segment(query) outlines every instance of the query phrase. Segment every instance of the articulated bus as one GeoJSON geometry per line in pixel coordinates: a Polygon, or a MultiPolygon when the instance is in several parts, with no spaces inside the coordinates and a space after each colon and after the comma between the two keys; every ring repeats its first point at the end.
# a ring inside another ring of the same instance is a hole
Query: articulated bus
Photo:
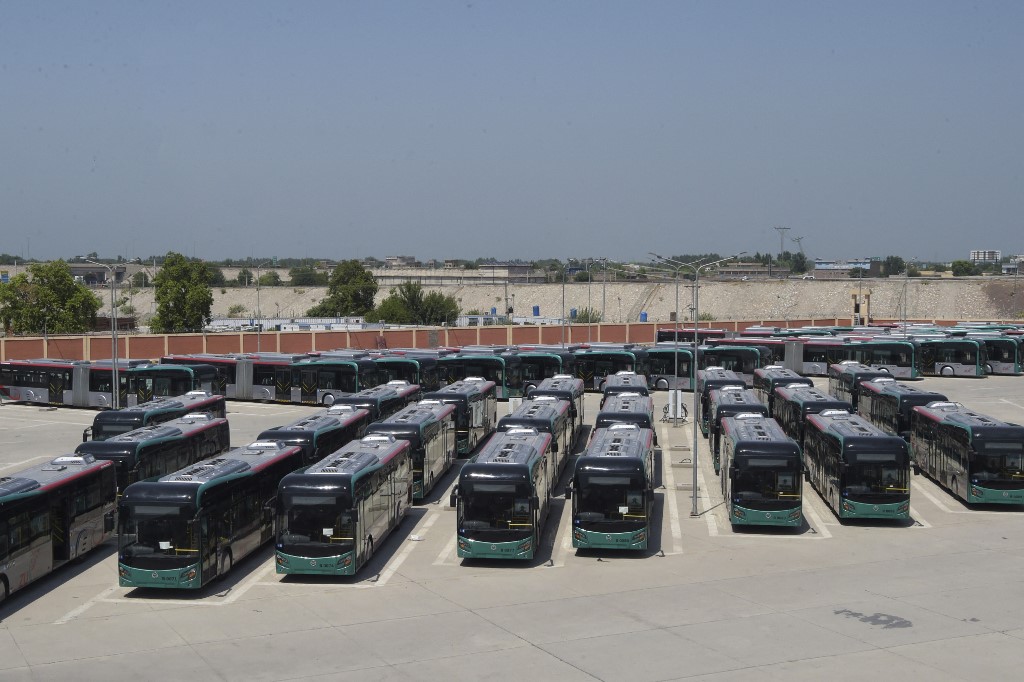
{"type": "Polygon", "coordinates": [[[520,406],[499,420],[496,428],[496,432],[506,432],[513,429],[526,428],[551,435],[552,440],[550,448],[552,462],[550,469],[553,473],[552,484],[557,481],[571,455],[573,446],[572,437],[572,428],[568,403],[551,397],[539,397],[535,399],[524,400],[520,406]]]}
{"type": "Polygon", "coordinates": [[[313,464],[352,441],[361,438],[371,420],[369,411],[346,405],[335,405],[309,416],[305,416],[286,425],[278,426],[262,431],[256,439],[260,441],[279,441],[302,448],[304,464],[313,464]]]}
{"type": "MultiPolygon", "coordinates": [[[[14,360],[0,363],[0,393],[10,400],[36,404],[59,406],[109,408],[113,405],[112,381],[113,365],[111,360],[95,361],[48,359],[14,360]]],[[[119,406],[132,406],[138,402],[135,395],[129,390],[130,382],[129,369],[146,361],[120,359],[118,363],[119,406]]]]}
{"type": "Polygon", "coordinates": [[[546,396],[569,402],[569,416],[572,426],[572,443],[576,442],[581,434],[585,418],[584,385],[582,379],[566,374],[546,379],[536,388],[530,391],[526,397],[532,399],[546,396]]]}
{"type": "Polygon", "coordinates": [[[381,435],[372,435],[351,442],[309,467],[286,475],[280,482],[276,504],[276,570],[278,574],[353,575],[373,556],[374,550],[400,525],[412,503],[412,464],[410,442],[381,435]]]}
{"type": "Polygon", "coordinates": [[[813,379],[802,376],[796,372],[775,365],[756,369],[753,378],[753,389],[759,400],[768,407],[769,414],[772,412],[775,394],[775,389],[781,386],[794,387],[801,385],[806,386],[814,386],[813,379]]]}
{"type": "Polygon", "coordinates": [[[419,400],[422,396],[421,387],[405,381],[395,380],[385,384],[365,389],[353,394],[338,397],[334,399],[333,405],[348,405],[356,408],[369,410],[371,421],[379,421],[393,414],[411,403],[419,400]]]}
{"type": "Polygon", "coordinates": [[[986,359],[985,364],[986,375],[1008,375],[1014,376],[1022,374],[1022,363],[1021,354],[1022,344],[1019,338],[1006,335],[979,335],[970,332],[966,337],[978,341],[984,346],[986,359]]]}
{"type": "Polygon", "coordinates": [[[720,473],[720,459],[722,428],[722,423],[725,418],[747,413],[757,414],[766,417],[770,416],[768,409],[758,398],[754,391],[747,389],[741,389],[734,387],[725,387],[710,391],[709,412],[708,439],[716,475],[720,473]]]}
{"type": "Polygon", "coordinates": [[[828,384],[829,392],[838,399],[848,401],[856,411],[862,382],[872,380],[876,378],[892,378],[891,374],[883,370],[875,369],[851,360],[838,363],[829,367],[829,379],[828,384]]]}
{"type": "Polygon", "coordinates": [[[798,373],[804,376],[817,376],[826,377],[830,366],[847,359],[847,352],[848,340],[830,336],[795,338],[786,339],[784,366],[791,368],[795,368],[798,373]]]}
{"type": "Polygon", "coordinates": [[[457,442],[454,405],[438,404],[428,401],[407,406],[387,419],[370,424],[367,428],[367,434],[382,434],[409,441],[412,449],[413,475],[413,500],[423,500],[453,464],[457,456],[457,442]]]}
{"type": "Polygon", "coordinates": [[[653,441],[656,446],[658,442],[654,415],[653,398],[636,394],[623,393],[611,397],[599,411],[595,421],[595,429],[607,428],[616,423],[636,424],[641,428],[649,429],[654,432],[653,441]]]}
{"type": "Polygon", "coordinates": [[[493,431],[497,423],[497,409],[496,386],[494,382],[475,377],[470,377],[425,394],[422,401],[453,405],[455,410],[456,445],[458,455],[468,455],[493,431]]]}
{"type": "Polygon", "coordinates": [[[227,411],[225,397],[201,391],[191,391],[186,394],[170,398],[158,398],[126,408],[101,411],[94,417],[93,424],[83,431],[83,442],[90,440],[100,441],[150,425],[161,423],[195,413],[206,413],[219,418],[226,418],[227,411]]]}
{"type": "Polygon", "coordinates": [[[557,476],[552,469],[550,454],[551,436],[531,429],[514,429],[507,432],[496,432],[461,469],[458,483],[451,494],[450,505],[456,509],[456,530],[457,556],[464,558],[502,559],[532,559],[536,554],[550,510],[550,500],[557,476]]]}
{"type": "Polygon", "coordinates": [[[180,395],[193,391],[204,391],[208,393],[223,395],[223,392],[218,390],[221,386],[218,380],[219,371],[215,366],[202,364],[190,365],[177,365],[154,363],[149,363],[131,368],[129,373],[130,379],[129,391],[135,394],[139,402],[147,402],[155,398],[180,395]]]}
{"type": "Polygon", "coordinates": [[[710,367],[698,370],[695,390],[698,395],[698,414],[694,416],[704,436],[708,435],[710,416],[710,395],[712,390],[733,386],[742,389],[747,388],[744,380],[735,372],[719,367],[710,367]]]}
{"type": "Polygon", "coordinates": [[[911,433],[913,413],[914,408],[938,401],[948,401],[947,397],[941,393],[925,390],[892,380],[876,379],[861,383],[857,412],[866,419],[885,432],[902,437],[909,442],[911,433]]]}
{"type": "Polygon", "coordinates": [[[720,348],[724,346],[737,346],[757,349],[759,356],[759,366],[782,365],[785,358],[786,345],[789,339],[782,338],[750,337],[739,336],[711,339],[704,345],[715,348],[720,348]]]}
{"type": "Polygon", "coordinates": [[[917,349],[914,343],[908,340],[890,339],[885,339],[881,336],[876,336],[870,340],[854,341],[845,344],[846,355],[845,359],[854,361],[876,370],[883,371],[896,378],[907,379],[917,379],[920,375],[916,359],[917,349]]]}
{"type": "Polygon", "coordinates": [[[616,424],[594,432],[586,451],[576,460],[575,468],[565,492],[565,499],[572,499],[572,547],[643,550],[649,547],[654,503],[654,462],[653,431],[641,428],[634,424],[616,424]]]}
{"type": "Polygon", "coordinates": [[[968,504],[1024,504],[1024,426],[1004,422],[978,413],[954,402],[936,402],[914,408],[911,437],[911,446],[915,469],[923,472],[968,504]]]}
{"type": "Polygon", "coordinates": [[[319,352],[315,357],[296,359],[291,366],[291,392],[287,400],[293,403],[331,405],[342,397],[354,394],[377,386],[381,383],[377,364],[368,353],[360,351],[338,351],[319,352]]]}
{"type": "Polygon", "coordinates": [[[699,339],[701,343],[709,339],[726,337],[729,332],[723,329],[699,328],[695,331],[693,327],[687,328],[660,328],[656,330],[656,343],[667,342],[686,342],[693,343],[695,336],[699,339]]]}
{"type": "Polygon", "coordinates": [[[776,395],[773,404],[772,416],[780,425],[789,437],[795,440],[799,446],[803,448],[807,416],[827,410],[840,410],[853,413],[854,409],[851,402],[840,400],[816,388],[798,386],[794,388],[778,387],[775,391],[776,395]]]}
{"type": "Polygon", "coordinates": [[[802,457],[800,448],[794,440],[788,436],[774,419],[750,413],[744,413],[722,420],[722,462],[721,489],[728,516],[732,525],[777,526],[799,527],[803,524],[802,507],[802,457]]]}
{"type": "Polygon", "coordinates": [[[810,482],[840,519],[909,519],[910,493],[910,471],[908,445],[902,438],[885,433],[858,415],[836,410],[826,410],[808,417],[803,450],[805,465],[810,482]]]}
{"type": "Polygon", "coordinates": [[[113,463],[105,461],[98,461],[89,456],[70,455],[57,457],[51,460],[0,478],[0,602],[5,601],[10,595],[108,540],[114,533],[117,490],[113,463]]]}
{"type": "Polygon", "coordinates": [[[744,382],[747,388],[751,388],[753,384],[753,374],[755,369],[770,363],[762,362],[762,353],[760,349],[750,346],[726,345],[719,345],[715,346],[701,346],[697,348],[698,367],[703,370],[712,367],[718,367],[735,372],[744,382]]]}
{"type": "Polygon", "coordinates": [[[76,454],[89,455],[101,460],[109,460],[115,463],[118,490],[123,492],[127,486],[139,480],[162,475],[225,451],[230,447],[230,434],[228,420],[196,412],[159,424],[147,426],[100,441],[95,440],[81,443],[75,449],[76,454]]]}
{"type": "Polygon", "coordinates": [[[217,371],[214,392],[236,400],[265,400],[277,402],[292,402],[292,364],[309,356],[303,355],[289,355],[273,353],[254,353],[250,354],[214,354],[170,355],[161,358],[161,364],[194,366],[199,365],[213,366],[217,371]]]}
{"type": "Polygon", "coordinates": [[[616,345],[609,344],[605,345],[593,344],[576,351],[576,376],[584,381],[586,391],[602,392],[606,377],[621,371],[632,371],[642,374],[646,372],[648,355],[647,350],[630,344],[616,345]]]}
{"type": "Polygon", "coordinates": [[[694,387],[694,363],[693,359],[694,351],[692,346],[675,348],[674,342],[660,342],[654,347],[648,349],[648,361],[647,370],[651,388],[658,390],[683,390],[692,391],[694,387]]]}
{"type": "Polygon", "coordinates": [[[984,377],[986,364],[985,345],[976,339],[951,337],[940,339],[924,339],[914,340],[917,347],[917,367],[921,376],[972,377],[984,377]]]}
{"type": "Polygon", "coordinates": [[[197,589],[230,571],[233,565],[273,539],[273,520],[279,485],[284,476],[302,467],[302,448],[278,442],[257,441],[241,448],[236,448],[214,458],[201,461],[158,479],[133,483],[124,491],[119,503],[119,585],[123,587],[197,589]]]}
{"type": "Polygon", "coordinates": [[[421,386],[424,391],[434,391],[442,386],[437,359],[441,355],[437,352],[410,350],[389,350],[380,355],[374,356],[374,361],[377,366],[378,380],[382,383],[394,380],[403,380],[421,386]]]}
{"type": "Polygon", "coordinates": [[[567,374],[574,375],[576,371],[576,359],[575,352],[580,346],[570,345],[565,347],[546,345],[518,346],[517,353],[522,362],[524,386],[524,396],[544,380],[559,374],[567,374]]]}
{"type": "Polygon", "coordinates": [[[516,354],[503,347],[496,348],[490,353],[485,348],[475,348],[471,350],[463,350],[456,354],[439,357],[438,362],[442,386],[471,377],[479,377],[495,383],[497,399],[505,402],[510,398],[524,396],[523,360],[516,354]]]}

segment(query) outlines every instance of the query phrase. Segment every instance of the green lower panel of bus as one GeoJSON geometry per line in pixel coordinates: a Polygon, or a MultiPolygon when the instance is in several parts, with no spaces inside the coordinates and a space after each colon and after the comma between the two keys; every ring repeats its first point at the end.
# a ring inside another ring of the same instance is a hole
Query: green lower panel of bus
{"type": "Polygon", "coordinates": [[[969,489],[968,503],[989,504],[1001,504],[1020,505],[1024,504],[1024,490],[1019,489],[1013,490],[1003,490],[987,488],[982,487],[976,484],[972,484],[969,489]]]}
{"type": "Polygon", "coordinates": [[[535,551],[535,542],[532,537],[508,542],[493,542],[473,540],[457,536],[457,556],[461,558],[494,559],[533,559],[535,551]]]}
{"type": "Polygon", "coordinates": [[[909,519],[909,500],[898,502],[877,504],[857,502],[841,497],[839,516],[843,518],[909,519]]]}
{"type": "Polygon", "coordinates": [[[155,570],[135,568],[119,563],[118,567],[119,577],[119,585],[123,587],[152,588],[196,589],[202,586],[200,565],[198,563],[182,568],[155,570]]]}
{"type": "Polygon", "coordinates": [[[282,574],[331,575],[354,575],[356,571],[356,558],[354,550],[337,556],[317,557],[307,557],[285,554],[277,550],[276,555],[276,573],[282,574]]]}
{"type": "Polygon", "coordinates": [[[591,531],[580,528],[573,528],[572,546],[575,548],[644,550],[648,548],[649,532],[645,529],[614,533],[591,531]]]}
{"type": "Polygon", "coordinates": [[[775,510],[768,510],[752,509],[733,504],[730,516],[730,522],[734,525],[749,525],[794,527],[801,526],[803,521],[802,508],[798,506],[789,509],[775,510]]]}
{"type": "Polygon", "coordinates": [[[414,500],[422,500],[425,495],[423,480],[413,480],[412,487],[412,495],[414,500]]]}

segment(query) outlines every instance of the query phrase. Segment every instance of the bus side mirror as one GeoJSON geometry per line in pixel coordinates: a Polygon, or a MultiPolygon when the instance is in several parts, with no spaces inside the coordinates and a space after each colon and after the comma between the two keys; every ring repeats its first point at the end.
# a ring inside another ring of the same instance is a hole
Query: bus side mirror
{"type": "Polygon", "coordinates": [[[90,426],[83,430],[82,442],[88,442],[92,435],[92,427],[90,426]]]}
{"type": "Polygon", "coordinates": [[[559,451],[559,446],[556,440],[552,444],[552,452],[554,453],[558,453],[559,451]]]}
{"type": "Polygon", "coordinates": [[[532,497],[531,498],[531,504],[534,510],[539,509],[540,505],[539,498],[538,496],[534,496],[532,497]]]}
{"type": "Polygon", "coordinates": [[[567,501],[571,499],[573,490],[572,490],[571,486],[567,486],[564,493],[564,497],[567,501]]]}
{"type": "Polygon", "coordinates": [[[449,506],[453,508],[457,506],[457,503],[459,495],[458,488],[457,484],[453,489],[449,499],[449,506]]]}

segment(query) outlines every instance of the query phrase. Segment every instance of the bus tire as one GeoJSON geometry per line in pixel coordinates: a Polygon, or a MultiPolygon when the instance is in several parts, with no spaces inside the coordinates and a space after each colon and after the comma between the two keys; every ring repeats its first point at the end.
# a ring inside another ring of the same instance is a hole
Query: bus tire
{"type": "Polygon", "coordinates": [[[954,369],[950,366],[947,365],[942,367],[940,372],[942,376],[952,376],[955,374],[954,369]]]}
{"type": "Polygon", "coordinates": [[[329,407],[333,405],[335,401],[335,397],[331,394],[325,394],[321,401],[324,406],[329,407]]]}
{"type": "Polygon", "coordinates": [[[954,494],[963,499],[966,500],[966,495],[961,495],[959,488],[959,481],[957,477],[953,477],[951,481],[951,487],[954,494]]]}
{"type": "Polygon", "coordinates": [[[372,536],[367,538],[366,549],[366,555],[365,560],[367,561],[371,559],[373,555],[374,545],[372,536]]]}
{"type": "Polygon", "coordinates": [[[230,551],[226,551],[223,557],[221,569],[219,573],[219,576],[223,577],[230,571],[233,565],[233,560],[232,555],[230,551]]]}
{"type": "Polygon", "coordinates": [[[990,375],[994,374],[993,373],[993,368],[991,364],[990,363],[986,363],[985,368],[986,373],[990,375]]]}
{"type": "Polygon", "coordinates": [[[530,392],[536,389],[536,386],[532,384],[527,384],[524,388],[524,396],[528,396],[530,392]]]}
{"type": "Polygon", "coordinates": [[[2,589],[0,589],[0,603],[6,602],[10,594],[9,584],[6,575],[0,577],[0,585],[2,585],[2,589]]]}

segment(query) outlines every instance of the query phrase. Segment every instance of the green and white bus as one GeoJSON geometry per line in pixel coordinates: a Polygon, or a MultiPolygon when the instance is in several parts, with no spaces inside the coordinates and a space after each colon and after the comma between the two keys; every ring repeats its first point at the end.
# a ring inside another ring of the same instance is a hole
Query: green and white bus
{"type": "Polygon", "coordinates": [[[753,379],[753,389],[759,400],[767,406],[769,413],[772,412],[776,388],[783,386],[794,388],[798,386],[814,386],[813,380],[794,371],[777,365],[769,366],[755,369],[753,379]]]}
{"type": "Polygon", "coordinates": [[[115,529],[116,496],[117,492],[114,466],[111,462],[97,460],[87,455],[69,455],[59,457],[0,478],[0,601],[63,565],[80,557],[112,537],[115,529]]]}
{"type": "Polygon", "coordinates": [[[744,413],[722,420],[722,460],[721,489],[728,516],[732,525],[800,527],[803,523],[802,506],[802,464],[800,447],[782,429],[774,419],[753,413],[744,413]]]}
{"type": "Polygon", "coordinates": [[[793,439],[803,448],[807,416],[827,410],[840,410],[854,413],[853,406],[847,401],[840,400],[816,388],[800,386],[795,388],[783,387],[776,388],[772,416],[779,424],[788,436],[793,439]]]}
{"type": "Polygon", "coordinates": [[[101,460],[108,460],[115,463],[118,490],[122,492],[131,484],[137,481],[166,474],[227,450],[230,446],[230,432],[227,420],[203,413],[186,415],[164,423],[144,427],[100,441],[89,441],[78,444],[75,454],[89,455],[101,460]]]}
{"type": "Polygon", "coordinates": [[[450,505],[456,509],[457,557],[476,559],[533,559],[536,554],[549,513],[551,492],[556,475],[552,467],[550,448],[551,436],[532,429],[518,429],[502,432],[496,432],[461,469],[458,483],[451,496],[450,505]]]}
{"type": "Polygon", "coordinates": [[[539,386],[528,393],[527,397],[531,399],[542,397],[550,397],[569,402],[569,417],[571,421],[572,435],[572,443],[576,442],[581,434],[585,418],[585,388],[582,380],[574,376],[566,374],[561,374],[544,380],[539,386]]]}
{"type": "Polygon", "coordinates": [[[915,468],[945,487],[966,503],[1024,505],[1024,426],[1004,422],[973,411],[959,403],[946,401],[915,407],[912,423],[911,444],[915,468]]]}
{"type": "Polygon", "coordinates": [[[718,389],[712,390],[710,395],[709,408],[710,415],[707,435],[716,475],[720,473],[720,457],[723,419],[745,413],[750,413],[770,417],[768,409],[758,398],[753,390],[728,386],[718,389]]]}
{"type": "Polygon", "coordinates": [[[981,341],[970,338],[951,337],[942,339],[931,338],[915,340],[918,372],[921,376],[972,377],[986,377],[986,347],[981,341]]]}
{"type": "Polygon", "coordinates": [[[201,461],[158,479],[133,483],[123,492],[119,506],[119,545],[118,568],[120,587],[198,589],[230,571],[233,565],[273,539],[273,521],[278,488],[283,477],[302,466],[303,448],[272,441],[257,441],[214,458],[201,461]]]}
{"type": "Polygon", "coordinates": [[[857,412],[873,424],[889,434],[900,436],[909,442],[911,432],[913,411],[914,407],[926,405],[932,402],[949,400],[946,396],[940,393],[921,389],[892,380],[876,379],[861,383],[857,412]]]}
{"type": "Polygon", "coordinates": [[[156,398],[132,407],[101,411],[94,417],[93,424],[83,431],[83,442],[90,440],[101,441],[145,426],[162,423],[193,413],[208,413],[215,417],[225,418],[227,413],[225,397],[201,391],[191,391],[183,395],[169,398],[156,398]]]}
{"type": "Polygon", "coordinates": [[[854,361],[844,361],[830,366],[829,371],[828,384],[829,392],[836,398],[849,402],[856,411],[861,390],[861,382],[872,380],[876,378],[891,379],[892,375],[884,370],[876,369],[854,361]]]}
{"type": "Polygon", "coordinates": [[[741,376],[731,370],[727,370],[721,367],[708,367],[697,371],[697,377],[695,389],[698,395],[698,413],[695,418],[704,436],[707,438],[710,418],[710,395],[712,390],[727,387],[736,387],[742,389],[746,388],[745,382],[741,376]]]}
{"type": "Polygon", "coordinates": [[[388,535],[400,525],[412,503],[412,464],[410,442],[378,434],[351,442],[309,467],[287,475],[281,481],[277,495],[276,549],[276,569],[278,574],[353,575],[369,560],[388,535]]]}
{"type": "Polygon", "coordinates": [[[909,519],[910,491],[910,471],[908,445],[902,438],[884,433],[861,416],[838,410],[827,410],[808,416],[804,445],[804,462],[810,482],[840,519],[909,519]]]}
{"type": "Polygon", "coordinates": [[[469,455],[494,429],[497,422],[497,400],[495,383],[478,377],[470,377],[425,394],[422,401],[453,405],[455,409],[456,439],[458,456],[469,455]]]}
{"type": "Polygon", "coordinates": [[[352,394],[336,397],[332,405],[348,405],[356,408],[369,410],[371,421],[379,421],[390,416],[411,403],[418,401],[422,395],[421,387],[403,380],[393,380],[385,384],[364,389],[352,394]]]}
{"type": "Polygon", "coordinates": [[[631,393],[620,393],[609,398],[598,413],[595,419],[595,429],[607,428],[616,423],[624,423],[635,424],[642,428],[650,429],[654,434],[654,445],[658,444],[654,414],[653,397],[631,393]]]}
{"type": "Polygon", "coordinates": [[[647,375],[652,389],[659,390],[679,390],[692,391],[694,387],[695,376],[693,371],[694,363],[693,358],[694,352],[691,344],[676,346],[675,342],[659,342],[647,351],[647,375]]]}
{"type": "Polygon", "coordinates": [[[595,431],[585,452],[577,459],[574,471],[565,491],[565,499],[572,499],[572,543],[575,548],[644,550],[649,547],[654,504],[654,462],[653,431],[631,424],[616,424],[595,431]]]}
{"type": "Polygon", "coordinates": [[[552,397],[538,397],[534,399],[525,400],[513,411],[499,420],[496,429],[499,433],[518,428],[531,428],[543,433],[551,434],[552,439],[551,450],[553,478],[552,487],[556,484],[570,457],[574,446],[572,424],[569,414],[569,403],[552,397]]]}
{"type": "Polygon", "coordinates": [[[303,448],[303,460],[305,464],[315,463],[349,443],[362,437],[370,421],[370,414],[367,410],[345,405],[336,405],[285,425],[273,427],[260,433],[256,440],[263,441],[280,441],[290,445],[295,445],[303,448]]]}
{"type": "Polygon", "coordinates": [[[457,441],[454,406],[429,402],[410,405],[384,420],[371,423],[367,428],[367,434],[382,434],[409,441],[412,449],[413,473],[413,499],[419,501],[425,499],[437,483],[451,467],[457,458],[457,441]]]}

